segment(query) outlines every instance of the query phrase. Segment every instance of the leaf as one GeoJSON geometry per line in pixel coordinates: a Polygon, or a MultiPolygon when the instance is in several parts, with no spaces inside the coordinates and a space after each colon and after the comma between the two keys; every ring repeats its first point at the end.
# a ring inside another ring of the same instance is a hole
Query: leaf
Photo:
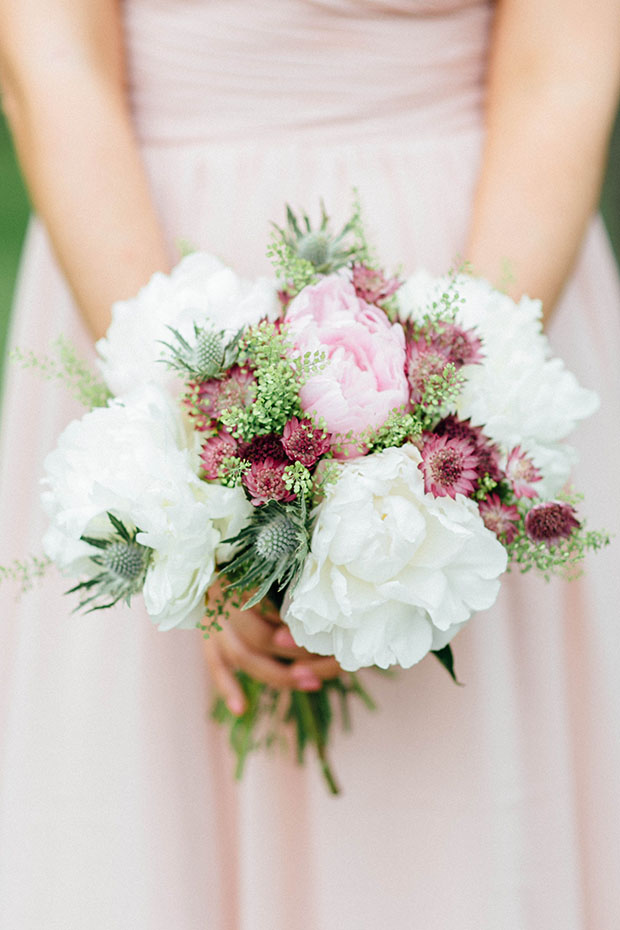
{"type": "Polygon", "coordinates": [[[439,661],[448,672],[455,683],[460,686],[464,684],[457,679],[454,668],[454,659],[452,650],[449,644],[439,650],[432,650],[432,654],[436,656],[439,661]]]}

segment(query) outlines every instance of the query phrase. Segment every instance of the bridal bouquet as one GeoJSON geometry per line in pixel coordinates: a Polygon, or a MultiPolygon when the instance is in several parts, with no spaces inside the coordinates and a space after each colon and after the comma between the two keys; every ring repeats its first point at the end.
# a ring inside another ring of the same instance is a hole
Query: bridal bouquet
{"type": "Polygon", "coordinates": [[[307,743],[316,745],[331,790],[337,789],[325,756],[333,700],[355,694],[370,702],[355,673],[362,667],[410,667],[432,651],[454,676],[450,641],[473,613],[493,605],[506,567],[571,570],[587,550],[605,544],[605,534],[586,531],[565,488],[574,453],[563,441],[578,421],[595,411],[598,402],[551,353],[541,329],[541,303],[524,297],[518,305],[483,280],[459,273],[436,279],[420,271],[404,282],[386,274],[371,257],[356,209],[344,229],[332,235],[325,213],[318,228],[288,209],[286,227],[276,228],[270,248],[278,280],[244,281],[210,254],[188,254],[169,276],[157,274],[135,299],[116,304],[108,334],[98,344],[101,370],[110,394],[108,401],[70,424],[47,460],[43,500],[51,522],[44,543],[46,554],[79,582],[72,589],[88,611],[142,595],[148,613],[160,630],[194,627],[216,636],[230,602],[251,606],[269,598],[275,602],[296,643],[315,653],[335,656],[344,672],[317,692],[280,695],[241,674],[249,710],[237,719],[219,701],[214,714],[229,725],[241,768],[247,750],[273,738],[281,717],[294,725],[300,757],[307,743]],[[224,596],[209,594],[217,578],[224,596]]]}

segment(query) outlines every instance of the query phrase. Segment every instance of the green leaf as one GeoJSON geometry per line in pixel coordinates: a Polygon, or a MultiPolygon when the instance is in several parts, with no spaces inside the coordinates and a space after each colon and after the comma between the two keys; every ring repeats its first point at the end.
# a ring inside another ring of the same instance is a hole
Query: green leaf
{"type": "Polygon", "coordinates": [[[462,686],[462,682],[457,679],[454,668],[454,659],[452,650],[449,644],[439,650],[432,650],[432,652],[448,672],[453,680],[457,685],[462,686]]]}

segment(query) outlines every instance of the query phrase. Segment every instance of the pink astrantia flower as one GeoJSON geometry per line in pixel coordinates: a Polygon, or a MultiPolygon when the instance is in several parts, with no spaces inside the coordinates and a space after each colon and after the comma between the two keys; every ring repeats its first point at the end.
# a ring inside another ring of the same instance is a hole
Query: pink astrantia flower
{"type": "Polygon", "coordinates": [[[441,376],[449,360],[444,353],[422,338],[414,342],[409,343],[407,347],[406,373],[410,391],[410,401],[413,406],[420,404],[428,385],[431,376],[441,376]]]}
{"type": "Polygon", "coordinates": [[[432,345],[446,354],[447,358],[458,368],[468,364],[480,364],[483,358],[481,339],[470,329],[465,329],[453,323],[444,323],[439,332],[432,338],[432,345]]]}
{"type": "Polygon", "coordinates": [[[363,264],[355,263],[352,270],[352,279],[356,295],[368,303],[378,304],[394,294],[402,283],[396,276],[388,280],[381,270],[375,270],[363,264]]]}
{"type": "Polygon", "coordinates": [[[485,526],[498,536],[502,536],[506,543],[511,543],[515,537],[520,519],[520,515],[516,506],[504,504],[497,494],[491,494],[479,504],[479,510],[485,526]]]}
{"type": "Polygon", "coordinates": [[[202,430],[212,428],[217,419],[221,416],[222,412],[232,406],[246,406],[252,401],[253,393],[254,375],[247,369],[234,364],[230,369],[226,378],[222,379],[214,379],[189,385],[190,392],[186,400],[192,415],[195,419],[195,429],[202,430]]]}
{"type": "Polygon", "coordinates": [[[315,428],[312,421],[308,419],[300,420],[294,416],[284,427],[282,438],[282,445],[286,453],[291,460],[298,461],[308,468],[312,467],[318,459],[328,451],[330,446],[330,436],[322,430],[315,428]]]}
{"type": "Polygon", "coordinates": [[[251,503],[256,506],[271,500],[291,501],[295,498],[295,494],[289,491],[286,487],[283,480],[283,473],[286,466],[285,462],[275,460],[268,457],[262,462],[254,462],[249,470],[244,475],[242,480],[252,496],[251,503]]]}
{"type": "MultiPolygon", "coordinates": [[[[299,354],[321,352],[325,357],[324,366],[308,377],[300,391],[302,407],[324,421],[327,431],[341,438],[351,434],[355,437],[383,424],[394,409],[403,407],[407,403],[409,393],[405,372],[405,336],[400,324],[392,324],[382,310],[358,297],[351,281],[340,275],[330,275],[321,279],[317,284],[304,288],[290,304],[287,315],[290,338],[299,354]]],[[[362,450],[354,438],[340,455],[358,455],[362,450]]]]}
{"type": "Polygon", "coordinates": [[[540,472],[535,466],[531,458],[527,456],[520,446],[516,446],[510,453],[508,457],[505,471],[508,479],[512,485],[515,496],[518,498],[522,497],[533,498],[537,496],[537,491],[532,486],[534,483],[541,480],[542,476],[540,472]]]}
{"type": "Polygon", "coordinates": [[[204,471],[207,478],[215,480],[218,476],[220,467],[222,463],[223,459],[237,454],[238,446],[237,442],[226,430],[222,430],[220,433],[207,439],[203,445],[200,455],[201,463],[204,471]]]}
{"type": "Polygon", "coordinates": [[[451,439],[430,433],[421,450],[422,460],[418,466],[424,477],[424,491],[436,497],[448,496],[454,499],[457,494],[469,495],[474,491],[478,476],[478,457],[472,444],[463,439],[451,439]]]}
{"type": "Polygon", "coordinates": [[[499,448],[489,440],[479,427],[472,426],[469,420],[461,420],[453,415],[449,415],[439,422],[433,432],[438,435],[445,435],[449,438],[457,438],[466,440],[474,446],[479,459],[478,470],[480,476],[487,474],[498,483],[504,476],[499,464],[500,454],[499,448]]]}
{"type": "Polygon", "coordinates": [[[576,517],[576,510],[566,502],[552,501],[547,501],[533,506],[525,516],[525,527],[527,534],[532,541],[537,543],[544,542],[550,545],[571,536],[574,530],[578,528],[580,524],[576,517]]]}
{"type": "Polygon", "coordinates": [[[280,437],[276,434],[268,434],[261,436],[256,436],[249,442],[241,443],[239,447],[239,453],[240,457],[248,460],[253,463],[260,463],[269,458],[275,461],[282,462],[286,462],[286,455],[280,437]]]}

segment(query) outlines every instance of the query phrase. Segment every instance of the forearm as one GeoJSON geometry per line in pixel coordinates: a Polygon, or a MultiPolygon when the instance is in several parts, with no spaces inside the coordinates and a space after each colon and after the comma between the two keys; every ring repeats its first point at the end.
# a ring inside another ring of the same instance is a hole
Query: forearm
{"type": "Polygon", "coordinates": [[[112,301],[133,295],[157,269],[167,270],[169,259],[134,136],[119,75],[111,76],[112,67],[102,67],[69,43],[65,50],[61,36],[56,50],[50,50],[47,67],[35,67],[27,55],[24,64],[14,60],[2,70],[5,105],[23,172],[35,207],[47,227],[55,253],[94,337],[101,336],[107,327],[112,301]]]}
{"type": "Polygon", "coordinates": [[[540,21],[540,6],[528,22],[522,11],[526,3],[510,2],[500,6],[490,66],[486,140],[466,254],[474,271],[504,285],[515,297],[525,292],[542,299],[548,317],[570,272],[589,219],[597,205],[620,80],[619,5],[616,25],[605,40],[605,24],[585,30],[581,46],[570,25],[553,29],[554,21],[540,21]],[[530,32],[543,38],[532,41],[530,32]]]}

